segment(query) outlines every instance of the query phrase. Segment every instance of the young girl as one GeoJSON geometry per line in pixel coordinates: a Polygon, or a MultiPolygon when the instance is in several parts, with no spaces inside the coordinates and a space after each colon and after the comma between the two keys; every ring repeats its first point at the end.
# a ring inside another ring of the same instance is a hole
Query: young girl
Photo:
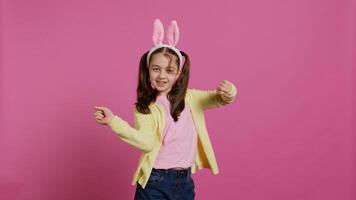
{"type": "Polygon", "coordinates": [[[190,61],[186,53],[176,48],[179,38],[179,31],[176,21],[172,21],[167,31],[168,44],[163,44],[164,29],[160,20],[156,19],[154,23],[153,38],[154,47],[148,52],[144,53],[139,63],[139,80],[137,90],[137,99],[134,110],[134,129],[125,120],[114,114],[106,107],[95,107],[95,114],[97,123],[109,126],[113,132],[117,133],[120,138],[134,147],[142,151],[137,168],[132,181],[132,185],[136,185],[135,200],[150,199],[195,199],[195,186],[191,175],[198,169],[209,168],[213,174],[218,174],[218,166],[205,124],[204,110],[211,108],[220,107],[233,102],[237,93],[236,88],[231,82],[225,80],[219,83],[215,90],[206,90],[188,89],[190,61]]]}

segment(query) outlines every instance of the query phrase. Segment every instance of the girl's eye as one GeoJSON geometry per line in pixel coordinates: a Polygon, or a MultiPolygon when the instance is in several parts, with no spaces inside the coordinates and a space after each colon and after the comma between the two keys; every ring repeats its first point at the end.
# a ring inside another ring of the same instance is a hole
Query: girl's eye
{"type": "Polygon", "coordinates": [[[158,71],[158,68],[153,68],[153,71],[158,71]]]}

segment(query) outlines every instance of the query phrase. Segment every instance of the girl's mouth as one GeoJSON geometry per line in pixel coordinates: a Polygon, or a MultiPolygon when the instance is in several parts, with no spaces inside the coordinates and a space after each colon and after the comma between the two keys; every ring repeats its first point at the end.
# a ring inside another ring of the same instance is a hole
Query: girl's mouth
{"type": "Polygon", "coordinates": [[[168,82],[164,81],[156,81],[158,86],[162,87],[163,86],[168,82]]]}

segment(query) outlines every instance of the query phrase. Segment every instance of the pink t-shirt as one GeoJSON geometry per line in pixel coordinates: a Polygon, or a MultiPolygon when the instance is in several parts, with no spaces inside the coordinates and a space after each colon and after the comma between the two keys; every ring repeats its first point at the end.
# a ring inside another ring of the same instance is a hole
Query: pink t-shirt
{"type": "Polygon", "coordinates": [[[166,121],[162,137],[163,137],[162,145],[159,152],[154,165],[154,168],[159,169],[180,168],[186,168],[191,167],[194,160],[197,147],[197,134],[196,130],[191,114],[188,104],[181,113],[178,121],[175,123],[170,113],[170,103],[166,96],[162,95],[163,96],[157,96],[156,102],[164,107],[165,111],[166,121]]]}

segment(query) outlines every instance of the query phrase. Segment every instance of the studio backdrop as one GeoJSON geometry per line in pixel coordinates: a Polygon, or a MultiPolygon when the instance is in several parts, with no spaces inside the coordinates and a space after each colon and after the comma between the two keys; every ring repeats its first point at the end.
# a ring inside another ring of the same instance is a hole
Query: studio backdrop
{"type": "Polygon", "coordinates": [[[0,7],[0,200],[122,200],[133,199],[135,187],[130,184],[141,152],[121,140],[108,127],[97,124],[94,115],[94,106],[106,106],[133,126],[133,114],[138,76],[139,58],[152,47],[152,22],[159,17],[166,28],[171,20],[177,20],[180,30],[180,40],[177,48],[187,53],[191,60],[191,69],[189,87],[202,90],[215,89],[221,80],[228,80],[236,85],[238,92],[235,102],[224,107],[206,111],[206,123],[219,167],[219,173],[216,177],[207,169],[199,170],[193,176],[196,188],[196,200],[228,199],[233,200],[356,200],[356,136],[356,89],[355,53],[356,47],[356,5],[354,0],[219,0],[174,1],[152,0],[139,1],[97,0],[2,0],[0,7]]]}

